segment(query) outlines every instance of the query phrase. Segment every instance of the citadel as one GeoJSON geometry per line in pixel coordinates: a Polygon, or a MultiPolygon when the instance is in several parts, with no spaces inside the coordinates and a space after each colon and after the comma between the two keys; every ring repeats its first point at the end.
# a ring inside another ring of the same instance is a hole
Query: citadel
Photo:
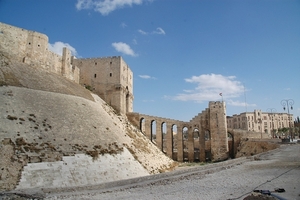
{"type": "Polygon", "coordinates": [[[157,147],[169,157],[179,162],[186,161],[192,162],[196,160],[201,161],[211,160],[216,161],[225,160],[233,156],[236,151],[235,143],[246,133],[248,137],[261,138],[271,138],[271,130],[281,127],[288,127],[293,115],[283,114],[262,113],[258,110],[253,113],[247,113],[230,117],[226,117],[226,109],[225,102],[215,101],[217,102],[210,101],[207,109],[201,112],[188,122],[147,115],[133,112],[133,73],[122,57],[118,56],[99,58],[75,58],[67,48],[63,48],[63,52],[62,56],[54,53],[48,50],[48,37],[44,34],[27,30],[2,23],[0,23],[0,37],[1,51],[11,54],[16,60],[34,67],[40,67],[49,72],[57,74],[62,76],[69,80],[81,85],[101,97],[105,102],[116,110],[116,112],[127,116],[130,122],[144,133],[148,139],[155,143],[157,147]],[[232,141],[228,141],[228,134],[231,134],[232,141]]]}

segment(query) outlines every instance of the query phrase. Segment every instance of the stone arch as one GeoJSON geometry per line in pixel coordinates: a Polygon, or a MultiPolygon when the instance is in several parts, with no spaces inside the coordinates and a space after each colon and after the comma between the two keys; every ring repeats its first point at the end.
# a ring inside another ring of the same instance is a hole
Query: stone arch
{"type": "Polygon", "coordinates": [[[209,129],[205,129],[204,131],[205,145],[205,160],[207,161],[211,161],[212,157],[211,152],[211,134],[209,129]]]}
{"type": "Polygon", "coordinates": [[[150,137],[151,143],[152,141],[155,145],[156,143],[156,129],[157,131],[156,126],[156,120],[152,120],[151,123],[151,132],[150,137]]]}
{"type": "Polygon", "coordinates": [[[205,131],[205,139],[206,141],[210,141],[211,139],[211,135],[209,130],[207,128],[205,131]]]}
{"type": "Polygon", "coordinates": [[[146,128],[146,124],[144,123],[146,123],[146,119],[143,117],[141,118],[140,119],[140,131],[145,135],[146,135],[145,132],[146,128]]]}
{"type": "Polygon", "coordinates": [[[229,131],[227,135],[228,137],[228,141],[229,153],[229,157],[233,159],[234,157],[235,159],[234,146],[234,135],[230,132],[229,131]]]}
{"type": "Polygon", "coordinates": [[[227,135],[233,138],[230,140],[232,141],[229,141],[229,137],[228,140],[229,152],[229,156],[235,158],[235,156],[237,153],[237,148],[239,145],[244,134],[248,135],[249,133],[250,132],[243,133],[243,131],[240,131],[232,129],[227,129],[227,135]],[[231,147],[229,143],[230,142],[231,142],[231,147]]]}
{"type": "Polygon", "coordinates": [[[172,158],[173,160],[177,160],[177,152],[178,148],[177,150],[178,138],[177,139],[178,133],[177,126],[176,124],[172,124],[171,128],[172,142],[172,150],[173,154],[172,158]]]}
{"type": "Polygon", "coordinates": [[[188,161],[188,135],[189,131],[188,126],[184,126],[182,129],[182,133],[183,149],[183,161],[188,161]]]}
{"type": "Polygon", "coordinates": [[[165,154],[167,151],[167,126],[166,122],[162,122],[161,125],[161,131],[162,135],[161,133],[162,139],[162,150],[165,154]]]}
{"type": "Polygon", "coordinates": [[[194,153],[194,161],[199,162],[200,160],[200,133],[198,128],[196,126],[193,130],[193,137],[194,153]]]}

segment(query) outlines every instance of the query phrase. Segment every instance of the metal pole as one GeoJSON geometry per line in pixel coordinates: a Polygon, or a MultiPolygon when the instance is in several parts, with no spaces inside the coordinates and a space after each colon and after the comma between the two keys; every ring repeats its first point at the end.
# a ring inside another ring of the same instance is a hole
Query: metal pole
{"type": "Polygon", "coordinates": [[[285,110],[287,106],[288,113],[288,117],[289,129],[289,134],[293,142],[293,135],[291,129],[290,115],[289,108],[291,105],[291,111],[293,108],[294,100],[292,99],[285,99],[281,101],[281,105],[282,105],[284,110],[285,110]]]}

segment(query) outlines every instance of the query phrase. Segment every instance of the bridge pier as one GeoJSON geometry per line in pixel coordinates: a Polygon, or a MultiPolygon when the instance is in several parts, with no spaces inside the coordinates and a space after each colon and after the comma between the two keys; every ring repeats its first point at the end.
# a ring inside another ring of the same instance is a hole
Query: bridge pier
{"type": "Polygon", "coordinates": [[[184,161],[183,156],[183,127],[179,126],[177,126],[177,160],[178,162],[182,162],[184,161]]]}
{"type": "Polygon", "coordinates": [[[188,161],[190,162],[194,162],[194,130],[193,132],[192,127],[189,127],[188,132],[188,145],[187,143],[188,151],[188,161]]]}
{"type": "Polygon", "coordinates": [[[147,120],[149,119],[144,119],[145,132],[144,133],[149,140],[151,141],[152,139],[151,132],[152,128],[151,125],[151,121],[147,120]]]}
{"type": "Polygon", "coordinates": [[[206,161],[205,148],[205,131],[202,127],[199,131],[199,158],[200,162],[204,162],[206,161]]]}
{"type": "Polygon", "coordinates": [[[166,153],[168,157],[173,158],[173,135],[171,127],[171,124],[167,124],[166,133],[166,153]]]}
{"type": "Polygon", "coordinates": [[[162,131],[163,133],[162,127],[162,123],[164,122],[160,120],[156,120],[156,144],[159,149],[163,152],[164,152],[163,149],[163,138],[162,131]]]}

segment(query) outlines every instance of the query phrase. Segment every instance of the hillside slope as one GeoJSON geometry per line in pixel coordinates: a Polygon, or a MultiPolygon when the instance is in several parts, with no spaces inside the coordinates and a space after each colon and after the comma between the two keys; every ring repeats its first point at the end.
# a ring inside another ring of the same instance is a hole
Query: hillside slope
{"type": "Polygon", "coordinates": [[[23,63],[16,63],[1,53],[0,62],[0,156],[0,190],[9,190],[17,188],[21,188],[79,186],[89,184],[94,184],[130,178],[163,172],[172,168],[176,164],[167,157],[138,130],[128,122],[126,116],[117,115],[114,110],[101,99],[84,88],[55,74],[49,73],[42,69],[29,66],[23,63]],[[57,181],[66,175],[64,182],[57,181]],[[87,180],[87,174],[93,177],[87,180]]]}

